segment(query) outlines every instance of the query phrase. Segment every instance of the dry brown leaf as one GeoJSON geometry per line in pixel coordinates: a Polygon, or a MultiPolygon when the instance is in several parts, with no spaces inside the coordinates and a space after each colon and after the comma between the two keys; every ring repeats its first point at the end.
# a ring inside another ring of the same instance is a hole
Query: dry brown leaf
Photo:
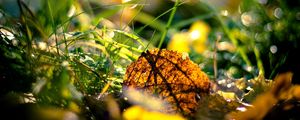
{"type": "Polygon", "coordinates": [[[272,87],[270,90],[263,93],[256,97],[256,99],[252,102],[253,107],[248,108],[248,110],[244,112],[240,112],[234,113],[229,114],[228,117],[229,119],[242,120],[260,120],[264,118],[268,113],[269,115],[270,110],[274,108],[274,106],[278,104],[280,100],[288,100],[289,98],[287,94],[289,94],[290,89],[294,89],[293,88],[291,84],[292,73],[290,72],[286,72],[288,73],[283,73],[276,76],[274,85],[272,87]]]}
{"type": "Polygon", "coordinates": [[[206,95],[209,93],[210,82],[208,77],[205,73],[201,71],[197,64],[193,63],[186,54],[180,53],[175,51],[162,49],[155,49],[147,51],[140,56],[137,61],[130,64],[127,68],[123,84],[124,88],[129,87],[133,87],[137,89],[141,89],[148,93],[156,95],[160,98],[167,101],[172,104],[172,107],[163,109],[164,112],[174,112],[181,113],[184,115],[190,115],[196,112],[198,103],[199,97],[206,95]]]}
{"type": "Polygon", "coordinates": [[[231,112],[236,110],[239,107],[244,107],[242,104],[237,101],[233,100],[227,100],[223,98],[224,97],[219,95],[219,94],[212,94],[206,97],[202,100],[200,102],[199,108],[196,115],[196,119],[199,120],[224,120],[227,114],[231,112]]]}

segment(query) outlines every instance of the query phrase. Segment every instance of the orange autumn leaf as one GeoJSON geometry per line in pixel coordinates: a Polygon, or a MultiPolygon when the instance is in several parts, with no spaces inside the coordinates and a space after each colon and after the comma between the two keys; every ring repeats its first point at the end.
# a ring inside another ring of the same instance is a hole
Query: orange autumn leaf
{"type": "Polygon", "coordinates": [[[132,88],[140,89],[150,94],[158,95],[159,98],[167,101],[173,105],[169,108],[165,108],[162,111],[170,113],[181,113],[184,115],[191,115],[196,111],[200,95],[201,97],[208,94],[210,85],[209,79],[207,75],[203,72],[201,70],[198,65],[192,62],[187,55],[182,53],[170,50],[161,49],[155,49],[147,51],[140,56],[137,61],[130,64],[127,68],[123,83],[123,88],[134,87],[132,88]]]}

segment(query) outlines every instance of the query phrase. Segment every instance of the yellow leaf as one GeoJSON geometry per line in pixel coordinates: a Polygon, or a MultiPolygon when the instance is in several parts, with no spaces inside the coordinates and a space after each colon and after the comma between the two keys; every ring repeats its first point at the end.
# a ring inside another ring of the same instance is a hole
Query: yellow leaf
{"type": "Polygon", "coordinates": [[[177,33],[173,35],[171,40],[169,43],[167,48],[171,50],[176,50],[182,52],[190,52],[191,48],[196,51],[196,52],[201,54],[202,53],[207,49],[207,41],[210,30],[210,29],[209,25],[202,21],[195,21],[191,26],[188,32],[185,32],[177,33]]]}
{"type": "Polygon", "coordinates": [[[237,97],[235,93],[233,92],[227,92],[221,91],[217,91],[217,95],[218,94],[224,98],[226,100],[236,100],[237,97]]]}
{"type": "Polygon", "coordinates": [[[189,32],[189,38],[191,42],[190,42],[192,46],[193,49],[198,53],[203,53],[207,48],[207,43],[206,43],[207,41],[210,30],[210,29],[209,25],[202,21],[197,21],[193,23],[190,28],[188,32],[189,32]]]}
{"type": "Polygon", "coordinates": [[[80,113],[80,107],[74,102],[70,102],[69,105],[69,109],[74,112],[76,113],[80,113]]]}
{"type": "Polygon", "coordinates": [[[186,119],[181,116],[179,115],[166,114],[155,111],[148,111],[145,109],[139,106],[133,106],[129,108],[123,113],[123,116],[124,120],[184,120],[186,119]]]}
{"type": "Polygon", "coordinates": [[[190,44],[188,38],[188,33],[184,32],[182,33],[177,33],[172,36],[172,38],[167,47],[170,50],[175,50],[181,52],[189,52],[190,50],[189,46],[190,44]]]}
{"type": "Polygon", "coordinates": [[[69,90],[70,89],[64,88],[61,90],[61,95],[66,98],[70,98],[71,96],[71,94],[69,90]]]}
{"type": "MultiPolygon", "coordinates": [[[[255,100],[252,103],[253,107],[251,107],[244,112],[235,113],[229,114],[229,118],[231,119],[242,120],[259,120],[263,119],[272,108],[277,104],[278,104],[278,101],[283,100],[288,100],[290,95],[294,93],[290,93],[292,91],[291,79],[293,74],[290,72],[286,72],[288,73],[282,73],[277,76],[276,75],[275,82],[271,88],[271,89],[257,96],[255,100]]],[[[296,92],[295,89],[294,90],[294,92],[296,92]]]]}
{"type": "Polygon", "coordinates": [[[296,85],[292,88],[291,92],[294,98],[298,100],[300,100],[300,85],[296,85]]]}
{"type": "Polygon", "coordinates": [[[197,21],[193,23],[190,28],[188,32],[189,32],[191,40],[198,40],[202,42],[206,42],[207,37],[210,31],[210,28],[207,23],[206,23],[202,21],[197,21]]]}
{"type": "Polygon", "coordinates": [[[81,30],[85,30],[89,28],[90,28],[90,24],[91,20],[90,16],[86,13],[84,12],[83,11],[82,7],[79,3],[75,2],[74,6],[76,10],[76,14],[78,14],[78,16],[76,16],[76,18],[79,22],[77,23],[80,23],[80,28],[81,30]]]}

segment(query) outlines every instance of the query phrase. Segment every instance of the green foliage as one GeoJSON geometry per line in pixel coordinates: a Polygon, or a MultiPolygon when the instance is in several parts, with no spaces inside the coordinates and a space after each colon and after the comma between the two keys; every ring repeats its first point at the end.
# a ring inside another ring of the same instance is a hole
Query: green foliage
{"type": "MultiPolygon", "coordinates": [[[[5,94],[11,91],[20,92],[28,92],[30,91],[31,83],[34,81],[32,76],[31,75],[31,70],[33,66],[31,65],[32,61],[26,55],[24,50],[15,46],[14,47],[12,41],[8,39],[10,38],[5,37],[3,33],[1,31],[0,36],[1,40],[2,39],[0,42],[0,52],[1,56],[0,60],[1,80],[1,87],[0,89],[1,95],[5,94]]],[[[1,30],[5,30],[2,27],[1,30]]]]}
{"type": "MultiPolygon", "coordinates": [[[[217,85],[219,90],[235,92],[243,101],[250,102],[259,94],[265,91],[271,86],[265,78],[271,79],[278,73],[290,70],[297,73],[300,67],[298,63],[299,59],[294,57],[299,49],[299,6],[299,1],[269,0],[267,2],[254,0],[211,1],[207,0],[200,1],[188,0],[165,1],[155,0],[151,1],[143,0],[135,0],[125,3],[120,1],[92,0],[83,0],[79,1],[69,0],[0,0],[0,101],[2,105],[14,98],[17,105],[30,102],[18,101],[17,99],[34,98],[32,103],[42,106],[48,106],[60,109],[62,108],[80,114],[85,112],[89,114],[93,112],[84,108],[90,104],[85,101],[86,96],[98,98],[107,93],[120,97],[123,79],[127,65],[138,58],[141,53],[148,49],[155,48],[166,48],[176,34],[185,33],[187,39],[191,31],[187,30],[194,22],[201,21],[207,23],[210,30],[209,34],[205,41],[205,52],[200,53],[190,46],[189,57],[202,68],[217,85]],[[244,88],[252,88],[250,93],[244,88]],[[33,94],[30,98],[24,94],[33,94]],[[243,87],[239,90],[241,80],[243,87]]],[[[217,95],[213,105],[228,104],[226,113],[234,109],[233,104],[227,103],[217,95]]],[[[225,114],[217,110],[218,118],[223,118],[225,114]]],[[[208,101],[215,98],[209,96],[208,101]]],[[[297,81],[295,76],[293,82],[297,81]]],[[[193,44],[191,40],[188,44],[193,44]]]]}
{"type": "MultiPolygon", "coordinates": [[[[120,94],[122,79],[127,64],[131,61],[136,59],[138,54],[142,52],[145,47],[144,41],[132,33],[127,32],[104,27],[97,27],[83,31],[77,32],[73,32],[82,29],[72,22],[78,15],[68,16],[68,13],[74,1],[68,0],[66,1],[40,1],[40,5],[34,6],[30,6],[26,3],[22,1],[13,1],[19,6],[13,6],[21,11],[19,15],[13,16],[5,10],[1,10],[1,30],[0,28],[1,45],[1,104],[5,104],[2,99],[6,99],[6,94],[13,92],[20,93],[20,95],[27,93],[33,94],[34,100],[32,102],[42,106],[51,106],[57,108],[63,108],[77,113],[81,111],[79,107],[81,105],[84,111],[86,103],[81,99],[85,96],[90,95],[99,95],[105,85],[110,84],[109,88],[106,92],[120,94]],[[35,6],[34,10],[30,9],[35,6]]],[[[19,96],[23,99],[28,99],[25,97],[19,96]]],[[[17,105],[22,103],[16,102],[17,105]]]]}

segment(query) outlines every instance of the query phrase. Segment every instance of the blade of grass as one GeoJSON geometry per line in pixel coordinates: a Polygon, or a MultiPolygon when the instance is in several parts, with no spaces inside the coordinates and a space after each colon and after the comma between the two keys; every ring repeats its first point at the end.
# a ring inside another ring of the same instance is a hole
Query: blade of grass
{"type": "MultiPolygon", "coordinates": [[[[120,11],[122,7],[118,6],[117,6],[112,9],[106,10],[102,12],[101,13],[101,14],[96,15],[94,19],[92,20],[92,24],[95,25],[96,25],[100,22],[102,18],[106,18],[115,14],[120,11]]],[[[94,9],[96,9],[95,7],[94,9]]]]}
{"type": "Polygon", "coordinates": [[[173,27],[171,28],[178,29],[191,24],[192,23],[198,20],[201,20],[210,18],[216,15],[215,14],[214,12],[210,12],[210,13],[202,15],[197,16],[192,18],[181,21],[180,21],[177,23],[171,26],[173,27]]]}
{"type": "Polygon", "coordinates": [[[140,38],[132,33],[128,33],[124,31],[118,30],[113,30],[113,31],[124,35],[128,37],[134,39],[132,40],[136,40],[139,44],[140,43],[144,48],[145,46],[140,38]]]}
{"type": "Polygon", "coordinates": [[[214,49],[214,57],[213,55],[214,63],[213,65],[214,69],[214,82],[218,81],[217,80],[218,75],[217,66],[217,51],[218,47],[217,49],[218,44],[221,39],[221,35],[217,35],[217,38],[215,42],[214,49]]]}
{"type": "MultiPolygon", "coordinates": [[[[168,13],[171,11],[173,11],[175,8],[174,7],[170,9],[161,14],[155,18],[150,21],[152,22],[147,22],[147,24],[146,24],[138,30],[137,31],[136,33],[138,34],[139,33],[144,29],[151,24],[157,24],[156,21],[158,21],[159,18],[168,13]]],[[[180,3],[176,6],[178,7],[183,4],[185,3],[183,2],[181,3],[180,3]]],[[[156,29],[161,31],[162,33],[165,29],[160,29],[156,28],[156,29]]],[[[165,27],[163,28],[166,28],[166,25],[162,25],[165,27]]],[[[165,23],[161,22],[159,22],[163,24],[165,23]]],[[[150,16],[149,18],[151,19],[150,16]]]]}
{"type": "Polygon", "coordinates": [[[140,29],[139,28],[138,33],[146,27],[149,26],[160,31],[164,31],[164,30],[166,26],[167,25],[163,22],[144,12],[139,12],[138,15],[136,10],[133,10],[134,14],[137,14],[135,18],[135,20],[140,22],[146,25],[144,26],[140,29]]]}
{"type": "Polygon", "coordinates": [[[277,62],[270,75],[269,76],[270,79],[276,76],[276,73],[279,67],[283,65],[286,61],[288,54],[285,56],[284,56],[280,62],[277,62]]]}
{"type": "MultiPolygon", "coordinates": [[[[240,54],[242,58],[248,66],[252,66],[252,65],[245,51],[246,50],[242,50],[244,49],[238,45],[238,41],[229,30],[227,26],[225,24],[221,18],[219,14],[215,14],[215,16],[216,18],[219,22],[221,26],[221,27],[228,38],[234,45],[235,46],[237,47],[237,52],[239,52],[239,54],[240,54]]],[[[209,6],[208,6],[210,10],[214,11],[214,13],[216,13],[216,10],[213,8],[209,6]]]]}
{"type": "MultiPolygon", "coordinates": [[[[144,7],[146,1],[145,0],[143,4],[139,3],[133,4],[135,5],[139,8],[137,10],[135,9],[130,9],[133,11],[134,15],[134,17],[132,17],[130,21],[127,23],[129,24],[133,22],[131,21],[135,20],[139,13],[141,13],[141,11],[144,7]]],[[[129,27],[127,25],[123,27],[122,30],[125,30],[127,28],[125,27],[129,27]]],[[[132,28],[134,29],[134,25],[132,24],[132,28]]],[[[123,12],[122,15],[120,16],[123,16],[123,12]]],[[[129,2],[131,2],[130,0],[129,2]]]]}
{"type": "MultiPolygon", "coordinates": [[[[137,48],[123,44],[113,41],[102,39],[103,40],[106,42],[111,44],[116,47],[121,47],[133,50],[137,52],[141,53],[144,51],[137,49],[139,48],[137,48]]],[[[93,40],[97,40],[99,39],[95,39],[93,40]]]]}
{"type": "Polygon", "coordinates": [[[176,0],[175,4],[174,5],[173,9],[168,20],[167,25],[164,30],[161,38],[159,43],[158,48],[161,48],[163,42],[166,36],[171,24],[175,14],[178,6],[179,4],[179,0],[176,0]]]}
{"type": "Polygon", "coordinates": [[[54,22],[54,18],[52,12],[51,6],[49,0],[47,0],[47,4],[50,15],[51,25],[52,23],[52,29],[54,34],[56,46],[58,56],[60,54],[59,51],[58,41],[57,38],[56,34],[57,30],[56,32],[56,26],[54,22]]]}
{"type": "Polygon", "coordinates": [[[71,60],[84,68],[89,71],[96,75],[98,78],[102,80],[106,83],[108,82],[106,79],[99,74],[98,73],[98,72],[94,70],[84,63],[81,62],[75,59],[71,59],[71,60]]]}
{"type": "Polygon", "coordinates": [[[147,45],[144,50],[144,52],[146,52],[149,46],[152,42],[155,34],[156,32],[156,30],[154,30],[150,39],[147,45]]]}

